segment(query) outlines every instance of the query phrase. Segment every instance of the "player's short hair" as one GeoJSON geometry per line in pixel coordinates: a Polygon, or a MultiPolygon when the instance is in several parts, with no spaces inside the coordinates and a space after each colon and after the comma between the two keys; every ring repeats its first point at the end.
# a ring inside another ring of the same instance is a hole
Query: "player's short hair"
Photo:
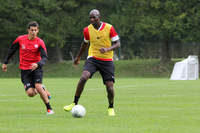
{"type": "Polygon", "coordinates": [[[39,24],[35,21],[30,21],[27,26],[27,27],[29,30],[31,26],[39,28],[39,24]]]}
{"type": "Polygon", "coordinates": [[[99,10],[95,9],[92,9],[89,14],[90,16],[92,14],[98,17],[100,17],[100,13],[99,10]]]}

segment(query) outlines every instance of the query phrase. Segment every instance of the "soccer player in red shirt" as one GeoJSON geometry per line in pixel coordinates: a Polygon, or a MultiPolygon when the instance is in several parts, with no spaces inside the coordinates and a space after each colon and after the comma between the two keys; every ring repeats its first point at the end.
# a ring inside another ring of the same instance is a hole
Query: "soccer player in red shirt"
{"type": "Polygon", "coordinates": [[[113,54],[113,50],[121,46],[120,45],[119,37],[115,30],[113,26],[107,23],[100,21],[100,13],[98,10],[94,9],[90,11],[89,15],[91,24],[85,28],[84,29],[83,34],[84,32],[84,40],[82,44],[79,52],[77,56],[74,61],[75,65],[79,64],[81,56],[86,49],[89,44],[88,58],[87,59],[83,70],[82,75],[77,86],[75,95],[73,103],[64,107],[64,110],[69,111],[76,105],[77,105],[82,92],[84,88],[85,84],[89,78],[91,78],[93,74],[97,71],[99,71],[102,77],[102,78],[107,90],[107,95],[109,104],[108,109],[108,115],[111,116],[115,116],[114,105],[114,87],[113,89],[115,79],[114,78],[114,71],[113,54]]]}
{"type": "Polygon", "coordinates": [[[28,23],[28,34],[19,36],[17,38],[13,43],[9,49],[8,54],[4,62],[4,64],[2,64],[2,70],[6,72],[7,70],[7,66],[9,59],[13,56],[15,52],[19,49],[19,56],[20,64],[19,68],[21,69],[21,80],[24,85],[26,92],[29,97],[32,97],[39,93],[41,98],[46,106],[48,115],[54,113],[50,105],[48,96],[50,96],[49,91],[45,90],[42,84],[42,80],[43,74],[42,66],[45,64],[47,57],[47,52],[46,47],[42,39],[40,39],[37,35],[39,31],[39,25],[36,21],[32,21],[28,23]]]}

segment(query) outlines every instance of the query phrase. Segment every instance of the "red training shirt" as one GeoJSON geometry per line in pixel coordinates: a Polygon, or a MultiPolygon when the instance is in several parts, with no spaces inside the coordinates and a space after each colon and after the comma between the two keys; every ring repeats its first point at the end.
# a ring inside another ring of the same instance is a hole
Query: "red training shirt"
{"type": "Polygon", "coordinates": [[[5,61],[5,64],[7,64],[9,59],[10,59],[12,55],[16,52],[17,49],[19,49],[19,56],[20,64],[19,68],[23,70],[26,70],[31,69],[32,62],[33,63],[38,63],[39,66],[43,65],[45,63],[41,63],[41,53],[46,59],[47,55],[47,52],[46,47],[43,40],[38,37],[37,37],[33,40],[29,40],[28,37],[28,35],[21,35],[13,42],[11,48],[9,50],[8,55],[5,61]]]}

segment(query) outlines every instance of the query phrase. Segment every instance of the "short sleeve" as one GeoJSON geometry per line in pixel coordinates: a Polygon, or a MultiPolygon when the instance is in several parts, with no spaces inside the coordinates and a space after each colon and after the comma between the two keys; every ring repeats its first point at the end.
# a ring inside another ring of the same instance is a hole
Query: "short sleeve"
{"type": "Polygon", "coordinates": [[[89,41],[90,40],[88,27],[85,27],[83,31],[84,37],[84,42],[88,43],[89,41]]]}
{"type": "Polygon", "coordinates": [[[110,30],[110,37],[113,42],[119,40],[119,37],[113,26],[112,26],[110,30]]]}

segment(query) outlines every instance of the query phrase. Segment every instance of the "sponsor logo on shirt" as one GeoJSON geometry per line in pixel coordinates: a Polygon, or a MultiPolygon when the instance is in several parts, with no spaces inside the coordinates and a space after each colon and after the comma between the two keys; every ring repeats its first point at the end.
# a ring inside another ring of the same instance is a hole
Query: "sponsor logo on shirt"
{"type": "Polygon", "coordinates": [[[25,49],[25,45],[23,43],[22,45],[22,49],[25,49]]]}
{"type": "Polygon", "coordinates": [[[35,44],[34,47],[37,48],[38,48],[38,44],[35,44]]]}
{"type": "Polygon", "coordinates": [[[97,36],[97,39],[100,39],[101,37],[102,36],[97,36]]]}

